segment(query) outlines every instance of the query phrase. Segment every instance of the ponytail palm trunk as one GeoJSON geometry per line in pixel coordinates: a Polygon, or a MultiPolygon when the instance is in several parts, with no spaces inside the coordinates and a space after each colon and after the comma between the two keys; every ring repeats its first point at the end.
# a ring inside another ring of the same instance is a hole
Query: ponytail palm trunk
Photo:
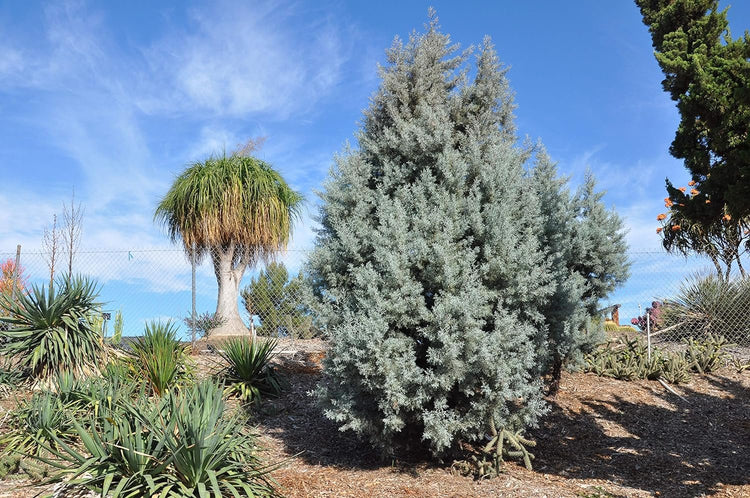
{"type": "Polygon", "coordinates": [[[216,247],[210,252],[218,285],[218,293],[216,315],[222,318],[221,325],[210,332],[214,335],[224,336],[235,335],[243,335],[248,331],[239,314],[237,303],[240,283],[248,264],[242,257],[241,251],[234,243],[224,247],[216,247]]]}
{"type": "Polygon", "coordinates": [[[266,163],[255,158],[239,155],[227,155],[195,163],[179,176],[156,210],[155,218],[165,225],[173,241],[181,241],[188,255],[195,247],[195,257],[198,262],[207,256],[211,256],[218,285],[217,313],[223,324],[209,332],[215,336],[246,335],[249,331],[239,315],[238,302],[240,283],[246,269],[269,259],[286,248],[290,237],[292,223],[297,216],[302,202],[302,196],[290,188],[281,176],[266,163]]]}

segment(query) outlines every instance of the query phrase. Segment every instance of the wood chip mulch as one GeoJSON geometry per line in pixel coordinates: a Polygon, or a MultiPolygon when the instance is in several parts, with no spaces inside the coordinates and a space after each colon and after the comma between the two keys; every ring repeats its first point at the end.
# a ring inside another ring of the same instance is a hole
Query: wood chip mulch
{"type": "MultiPolygon", "coordinates": [[[[500,477],[490,480],[476,480],[451,472],[450,465],[408,460],[382,461],[376,452],[349,432],[340,432],[335,424],[325,418],[309,394],[320,378],[324,349],[311,346],[279,357],[290,387],[279,399],[267,400],[254,414],[264,461],[284,463],[273,475],[286,497],[495,497],[684,497],[707,496],[750,497],[750,372],[739,374],[728,368],[715,375],[693,376],[689,384],[673,387],[684,399],[669,393],[656,381],[619,381],[582,373],[564,374],[558,396],[548,400],[550,411],[531,435],[537,442],[533,472],[509,462],[500,477]]],[[[33,489],[17,487],[26,481],[0,482],[0,497],[34,496],[33,489]]]]}
{"type": "Polygon", "coordinates": [[[538,442],[533,472],[510,462],[499,479],[479,481],[452,473],[449,465],[440,466],[426,462],[383,461],[363,442],[350,433],[343,433],[321,414],[310,394],[320,377],[320,362],[324,353],[306,352],[283,361],[291,387],[281,398],[267,402],[257,415],[259,438],[268,460],[287,460],[285,465],[273,473],[287,497],[429,497],[457,496],[562,497],[642,497],[649,496],[682,497],[705,496],[750,497],[750,374],[725,369],[716,375],[693,376],[689,384],[673,387],[685,400],[669,393],[656,381],[620,381],[579,373],[565,373],[557,397],[548,400],[551,409],[531,435],[538,442]]]}

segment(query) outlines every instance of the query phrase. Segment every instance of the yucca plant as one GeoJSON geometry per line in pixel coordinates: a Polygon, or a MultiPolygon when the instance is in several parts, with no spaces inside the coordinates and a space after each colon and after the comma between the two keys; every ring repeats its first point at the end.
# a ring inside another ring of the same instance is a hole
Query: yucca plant
{"type": "Polygon", "coordinates": [[[219,373],[219,377],[225,385],[227,394],[236,395],[243,401],[250,402],[259,402],[262,396],[271,396],[278,395],[282,389],[282,378],[278,372],[271,363],[277,343],[276,339],[264,340],[253,340],[248,337],[234,337],[226,339],[218,353],[226,364],[219,373]]]}
{"type": "Polygon", "coordinates": [[[187,346],[183,345],[177,337],[177,327],[172,321],[158,322],[154,321],[146,324],[144,336],[140,338],[132,344],[133,360],[133,366],[137,376],[144,380],[154,394],[161,396],[172,388],[185,384],[193,376],[187,346]]]}
{"type": "Polygon", "coordinates": [[[56,446],[57,441],[71,441],[75,434],[73,428],[71,415],[77,411],[76,404],[65,401],[55,394],[50,392],[37,393],[11,413],[8,422],[9,429],[0,439],[3,454],[32,455],[41,455],[46,445],[56,446]]]}
{"type": "Polygon", "coordinates": [[[724,279],[714,275],[703,276],[695,275],[689,279],[682,285],[678,294],[674,299],[665,300],[662,313],[665,327],[672,327],[671,334],[683,337],[705,337],[711,334],[715,336],[724,335],[742,345],[750,345],[750,278],[724,279]]]}
{"type": "Polygon", "coordinates": [[[154,400],[140,396],[129,402],[122,400],[94,415],[87,424],[75,422],[74,426],[82,444],[76,447],[58,439],[49,452],[57,458],[39,458],[43,461],[60,469],[53,479],[58,480],[66,479],[69,485],[86,487],[104,496],[121,497],[159,496],[181,497],[266,496],[275,494],[273,483],[268,475],[274,466],[261,467],[254,455],[255,448],[252,436],[245,431],[243,422],[238,415],[224,417],[225,406],[220,388],[211,383],[202,383],[154,400]]]}
{"type": "Polygon", "coordinates": [[[167,468],[171,460],[165,445],[166,437],[174,428],[165,415],[163,402],[151,403],[147,397],[142,396],[137,399],[117,399],[111,404],[105,403],[82,421],[71,422],[80,443],[76,446],[53,437],[54,446],[47,446],[50,457],[37,457],[41,461],[60,470],[52,480],[66,480],[69,486],[80,486],[99,492],[104,496],[156,496],[170,481],[167,468]]]}
{"type": "Polygon", "coordinates": [[[96,370],[103,351],[102,337],[99,331],[95,330],[87,319],[97,307],[98,288],[93,281],[82,277],[61,280],[48,291],[45,286],[33,286],[30,292],[17,295],[15,301],[0,293],[0,307],[9,310],[10,316],[0,317],[0,321],[8,325],[8,330],[0,331],[0,337],[5,338],[0,344],[0,354],[12,358],[17,368],[26,372],[34,381],[46,381],[62,372],[68,371],[80,378],[96,370]]]}
{"type": "Polygon", "coordinates": [[[237,496],[243,493],[248,496],[269,495],[274,494],[273,484],[267,475],[276,466],[260,466],[254,455],[255,448],[254,439],[244,429],[244,422],[238,414],[224,417],[225,405],[221,389],[211,382],[202,382],[183,394],[170,397],[170,411],[174,428],[167,440],[167,446],[172,457],[175,480],[171,487],[176,496],[206,496],[210,493],[216,496],[237,496]]]}

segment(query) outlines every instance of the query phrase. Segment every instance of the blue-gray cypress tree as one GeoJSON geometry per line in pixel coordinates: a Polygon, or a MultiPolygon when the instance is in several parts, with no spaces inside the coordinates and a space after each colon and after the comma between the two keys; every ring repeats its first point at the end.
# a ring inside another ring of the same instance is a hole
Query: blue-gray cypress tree
{"type": "Polygon", "coordinates": [[[382,84],[364,118],[356,149],[348,148],[338,159],[323,193],[322,228],[309,268],[317,293],[316,313],[330,339],[325,378],[318,395],[329,417],[370,438],[373,443],[388,450],[400,442],[426,446],[436,454],[447,450],[459,439],[476,440],[488,431],[492,419],[497,427],[520,429],[534,422],[542,411],[541,383],[531,375],[545,342],[541,307],[552,291],[544,257],[536,235],[541,220],[534,192],[523,174],[527,151],[517,146],[512,125],[512,100],[503,71],[489,42],[484,43],[477,60],[476,75],[469,83],[464,66],[467,55],[459,55],[433,21],[424,35],[412,35],[406,45],[397,39],[388,53],[388,65],[381,70],[382,84]]]}
{"type": "MultiPolygon", "coordinates": [[[[388,64],[381,69],[382,82],[363,118],[356,145],[340,154],[322,193],[321,228],[308,268],[315,295],[312,306],[319,324],[330,340],[324,378],[316,393],[327,415],[344,429],[354,430],[387,452],[403,446],[421,447],[439,456],[461,441],[478,441],[494,430],[520,431],[535,423],[544,410],[541,376],[549,368],[551,355],[581,339],[573,333],[553,339],[550,312],[552,299],[574,301],[569,308],[584,317],[591,289],[585,269],[573,269],[566,242],[587,240],[580,216],[583,204],[600,198],[564,196],[554,170],[552,191],[565,202],[564,217],[571,230],[558,237],[535,176],[524,171],[533,148],[518,142],[513,121],[514,103],[504,70],[488,38],[478,50],[475,67],[470,72],[468,52],[459,53],[433,19],[423,34],[412,34],[406,44],[397,39],[387,53],[388,64]],[[554,250],[545,247],[559,238],[554,250]]],[[[571,330],[583,320],[571,317],[571,330]]]]}

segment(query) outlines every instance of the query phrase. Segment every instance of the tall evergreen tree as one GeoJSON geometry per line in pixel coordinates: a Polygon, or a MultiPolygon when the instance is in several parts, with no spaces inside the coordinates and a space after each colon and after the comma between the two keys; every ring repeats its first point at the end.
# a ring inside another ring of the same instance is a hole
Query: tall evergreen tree
{"type": "Polygon", "coordinates": [[[365,115],[356,150],[348,147],[339,158],[323,193],[322,226],[309,268],[318,298],[314,308],[330,340],[325,379],[317,393],[328,417],[365,436],[382,449],[392,449],[402,443],[443,453],[459,439],[478,440],[493,426],[519,430],[535,422],[543,410],[540,381],[532,376],[545,345],[542,306],[553,291],[537,236],[540,225],[539,205],[523,169],[529,151],[517,147],[512,122],[512,98],[494,50],[487,39],[479,52],[474,80],[468,82],[465,53],[458,56],[447,35],[440,33],[434,17],[425,34],[413,34],[405,45],[398,38],[387,53],[388,65],[381,69],[382,84],[365,115]]]}
{"type": "Polygon", "coordinates": [[[388,65],[380,69],[382,83],[365,113],[356,148],[347,147],[337,160],[322,194],[321,227],[308,269],[315,297],[311,306],[322,329],[330,339],[324,379],[316,392],[327,416],[388,452],[406,444],[440,455],[462,441],[478,441],[488,434],[520,431],[535,423],[544,410],[541,375],[548,372],[555,358],[569,359],[582,340],[578,329],[612,285],[595,281],[610,270],[608,255],[597,253],[597,246],[616,253],[620,220],[607,215],[592,185],[571,196],[544,154],[539,155],[537,171],[527,175],[526,165],[535,148],[518,143],[515,131],[513,99],[504,70],[488,38],[478,50],[475,67],[470,72],[468,52],[459,53],[433,18],[424,34],[412,34],[406,44],[396,39],[387,54],[388,65]],[[551,328],[557,318],[566,323],[563,331],[551,328]]]}
{"type": "MultiPolygon", "coordinates": [[[[645,24],[649,27],[658,62],[665,75],[663,87],[677,103],[681,118],[670,152],[675,157],[683,160],[692,177],[693,194],[687,194],[685,188],[678,189],[667,179],[668,202],[674,221],[664,232],[665,237],[671,235],[673,226],[690,225],[696,234],[722,234],[724,217],[727,213],[744,228],[750,227],[750,35],[746,32],[743,38],[733,39],[728,27],[727,10],[718,11],[718,0],[636,0],[645,24]]],[[[713,246],[706,246],[700,236],[692,243],[690,232],[665,238],[665,248],[683,251],[686,247],[701,252],[713,246]]]]}

